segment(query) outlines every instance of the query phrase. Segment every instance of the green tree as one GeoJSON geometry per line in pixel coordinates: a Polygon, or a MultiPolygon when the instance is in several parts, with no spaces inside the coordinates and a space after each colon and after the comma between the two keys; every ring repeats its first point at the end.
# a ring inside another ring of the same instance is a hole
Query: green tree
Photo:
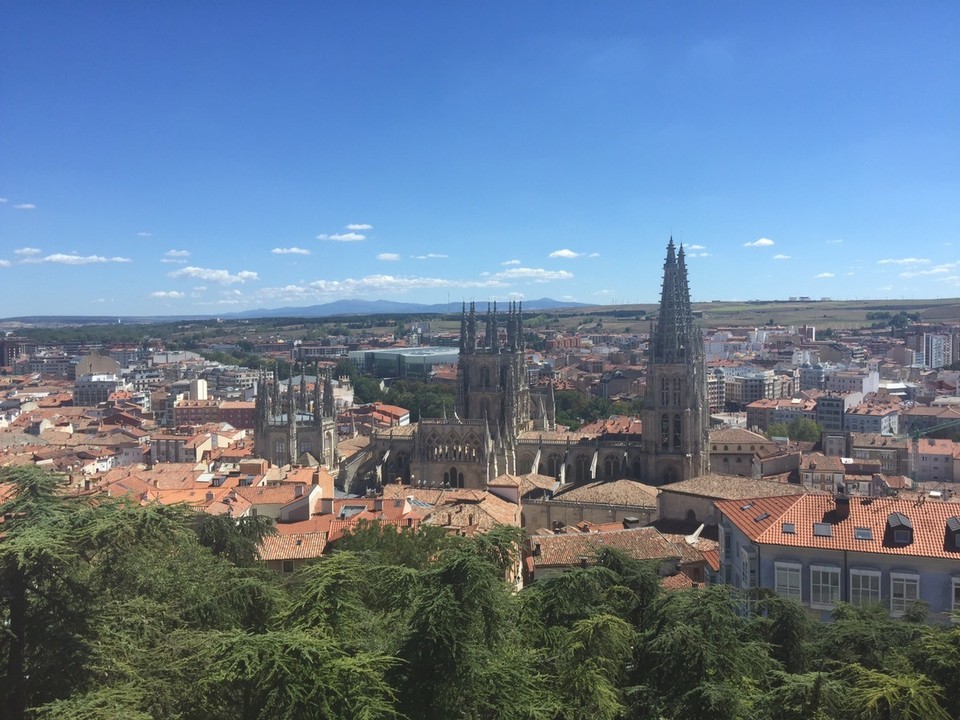
{"type": "Polygon", "coordinates": [[[848,716],[868,720],[950,720],[950,716],[942,706],[943,689],[924,676],[914,673],[903,673],[889,674],[854,664],[845,671],[850,677],[850,685],[846,692],[848,716]]]}

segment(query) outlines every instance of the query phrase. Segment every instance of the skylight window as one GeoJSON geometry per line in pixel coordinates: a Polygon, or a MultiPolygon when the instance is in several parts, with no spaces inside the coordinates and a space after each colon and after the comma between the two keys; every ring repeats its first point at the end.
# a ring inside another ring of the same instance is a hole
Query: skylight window
{"type": "Polygon", "coordinates": [[[791,535],[796,533],[796,528],[795,523],[782,523],[782,532],[785,534],[791,534],[791,535]]]}
{"type": "Polygon", "coordinates": [[[765,512],[753,518],[754,523],[755,522],[760,522],[770,517],[770,513],[765,512]]]}
{"type": "Polygon", "coordinates": [[[752,502],[739,507],[742,511],[746,511],[753,507],[754,502],[753,504],[752,502]]]}
{"type": "Polygon", "coordinates": [[[813,535],[817,537],[832,537],[832,526],[828,523],[813,523],[813,535]]]}
{"type": "Polygon", "coordinates": [[[868,528],[858,527],[854,529],[854,535],[855,539],[860,540],[873,540],[873,533],[872,529],[868,528]]]}

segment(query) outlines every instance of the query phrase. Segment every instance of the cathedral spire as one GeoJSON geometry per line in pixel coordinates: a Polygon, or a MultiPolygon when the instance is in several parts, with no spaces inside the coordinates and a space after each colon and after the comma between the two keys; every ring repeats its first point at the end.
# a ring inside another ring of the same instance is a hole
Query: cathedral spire
{"type": "Polygon", "coordinates": [[[477,340],[476,335],[476,309],[475,302],[471,301],[469,311],[467,330],[467,351],[471,353],[476,351],[477,340]]]}
{"type": "Polygon", "coordinates": [[[659,312],[650,342],[650,357],[652,362],[665,363],[675,363],[693,359],[691,355],[693,322],[691,315],[683,249],[681,247],[678,259],[671,236],[667,249],[667,254],[663,269],[662,291],[659,312]]]}
{"type": "Polygon", "coordinates": [[[466,304],[464,300],[462,306],[460,328],[459,349],[460,353],[464,353],[467,345],[467,325],[466,304]]]}
{"type": "Polygon", "coordinates": [[[298,454],[297,425],[297,410],[294,390],[291,377],[288,381],[287,386],[287,406],[286,410],[287,416],[288,442],[288,448],[289,464],[293,465],[297,462],[298,454]]]}
{"type": "Polygon", "coordinates": [[[336,414],[335,409],[334,386],[333,387],[332,371],[328,371],[325,375],[323,393],[323,416],[333,418],[336,414]]]}
{"type": "Polygon", "coordinates": [[[315,378],[312,396],[312,410],[315,423],[319,424],[321,418],[323,415],[321,387],[321,376],[318,362],[314,363],[314,376],[315,378]]]}

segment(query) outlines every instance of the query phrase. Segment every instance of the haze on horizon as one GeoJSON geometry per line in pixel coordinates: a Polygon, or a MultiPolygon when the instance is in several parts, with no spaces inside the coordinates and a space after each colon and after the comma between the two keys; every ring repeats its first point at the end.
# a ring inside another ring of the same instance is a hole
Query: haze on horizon
{"type": "Polygon", "coordinates": [[[670,234],[687,249],[693,300],[816,298],[924,298],[960,296],[960,90],[960,5],[951,2],[850,4],[658,3],[611,2],[602,4],[299,3],[163,4],[55,1],[5,4],[0,41],[0,280],[7,289],[2,315],[187,315],[318,304],[348,297],[426,303],[548,298],[598,304],[654,302],[658,296],[663,248],[670,234]]]}

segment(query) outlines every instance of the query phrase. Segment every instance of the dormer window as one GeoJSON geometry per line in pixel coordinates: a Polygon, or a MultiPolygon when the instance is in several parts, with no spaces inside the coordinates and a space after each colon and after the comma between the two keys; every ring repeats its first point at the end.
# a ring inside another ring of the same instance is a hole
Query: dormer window
{"type": "Polygon", "coordinates": [[[947,549],[952,550],[960,551],[960,516],[951,516],[946,522],[946,540],[945,545],[947,549]]]}
{"type": "Polygon", "coordinates": [[[891,513],[888,517],[886,527],[887,541],[891,544],[901,546],[910,545],[913,541],[914,531],[911,520],[902,513],[891,513]]]}

